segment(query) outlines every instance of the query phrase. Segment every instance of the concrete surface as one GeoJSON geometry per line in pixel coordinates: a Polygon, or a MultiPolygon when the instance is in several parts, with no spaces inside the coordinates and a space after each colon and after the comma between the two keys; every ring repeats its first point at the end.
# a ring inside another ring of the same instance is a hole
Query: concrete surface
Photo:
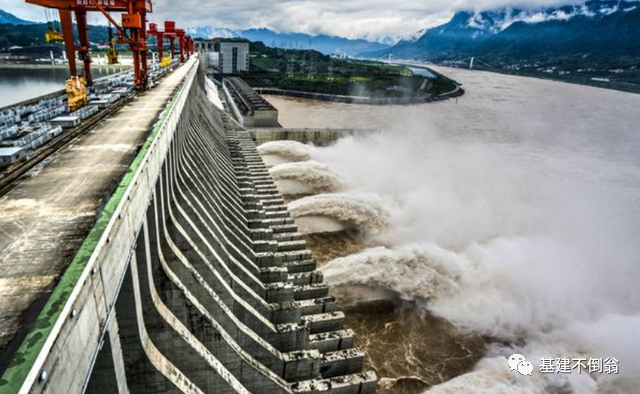
{"type": "Polygon", "coordinates": [[[79,139],[47,165],[32,172],[32,176],[0,199],[0,308],[0,371],[4,370],[13,353],[54,287],[58,278],[68,265],[96,220],[98,214],[129,167],[131,161],[172,94],[186,73],[186,68],[182,68],[170,75],[151,91],[143,93],[93,130],[79,139]]]}

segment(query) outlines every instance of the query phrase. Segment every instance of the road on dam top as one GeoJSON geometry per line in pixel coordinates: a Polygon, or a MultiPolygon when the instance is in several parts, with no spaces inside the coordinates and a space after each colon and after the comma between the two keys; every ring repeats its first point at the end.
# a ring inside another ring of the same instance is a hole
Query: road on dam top
{"type": "MultiPolygon", "coordinates": [[[[18,345],[31,320],[35,319],[57,280],[71,261],[97,219],[98,215],[125,174],[138,151],[174,92],[193,64],[193,60],[174,71],[153,89],[141,94],[110,117],[73,143],[46,166],[35,173],[0,199],[0,305],[0,360],[5,360],[14,347],[18,345]]],[[[0,370],[7,366],[0,362],[0,370]]]]}

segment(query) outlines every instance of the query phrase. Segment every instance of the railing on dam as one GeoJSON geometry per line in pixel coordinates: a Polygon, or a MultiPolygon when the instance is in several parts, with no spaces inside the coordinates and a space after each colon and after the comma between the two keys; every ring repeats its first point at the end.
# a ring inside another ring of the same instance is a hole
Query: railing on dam
{"type": "Polygon", "coordinates": [[[377,380],[373,373],[362,371],[364,352],[354,347],[353,332],[343,326],[344,314],[340,312],[285,206],[247,131],[233,127],[227,116],[208,102],[204,90],[204,75],[194,61],[191,69],[159,118],[86,240],[59,282],[0,382],[1,393],[166,393],[315,393],[374,394],[377,380]]]}

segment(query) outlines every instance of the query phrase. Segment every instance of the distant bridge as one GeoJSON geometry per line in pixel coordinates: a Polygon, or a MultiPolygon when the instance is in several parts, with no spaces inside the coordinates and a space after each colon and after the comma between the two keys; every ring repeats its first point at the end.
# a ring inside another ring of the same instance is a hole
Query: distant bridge
{"type": "Polygon", "coordinates": [[[315,393],[368,394],[376,391],[376,377],[372,372],[362,372],[364,353],[354,346],[354,332],[344,327],[344,316],[328,293],[328,288],[275,187],[248,132],[236,126],[225,113],[210,105],[203,90],[204,74],[194,58],[152,90],[141,95],[56,157],[35,176],[23,181],[0,200],[0,313],[2,374],[0,393],[315,393]]]}

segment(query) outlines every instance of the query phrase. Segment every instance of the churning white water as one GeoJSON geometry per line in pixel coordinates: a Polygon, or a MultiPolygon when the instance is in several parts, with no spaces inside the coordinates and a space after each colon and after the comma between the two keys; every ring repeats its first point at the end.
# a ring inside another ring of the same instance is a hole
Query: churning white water
{"type": "Polygon", "coordinates": [[[381,203],[377,196],[367,195],[319,194],[296,200],[288,204],[288,209],[291,215],[295,219],[300,231],[304,233],[327,232],[349,229],[357,229],[363,232],[374,233],[384,229],[388,224],[388,213],[380,207],[381,203]]]}
{"type": "Polygon", "coordinates": [[[295,141],[273,141],[262,144],[258,147],[258,151],[262,157],[267,167],[272,167],[276,165],[290,162],[305,161],[310,159],[310,147],[295,141]]]}
{"type": "Polygon", "coordinates": [[[328,166],[311,160],[309,161],[288,163],[284,163],[271,167],[269,171],[276,184],[281,194],[289,195],[318,193],[319,192],[336,191],[342,186],[343,182],[337,174],[330,170],[328,166]]]}
{"type": "MultiPolygon", "coordinates": [[[[287,127],[384,127],[387,131],[366,137],[347,138],[326,149],[313,149],[311,156],[348,180],[338,200],[365,194],[375,196],[386,212],[384,231],[371,233],[367,243],[378,246],[329,263],[323,270],[331,283],[376,286],[424,303],[431,312],[468,331],[487,335],[497,340],[473,371],[430,389],[434,393],[635,393],[640,385],[640,162],[640,95],[546,81],[470,71],[438,69],[464,84],[468,94],[456,101],[406,107],[370,107],[271,97],[270,101],[280,110],[282,123],[287,127]],[[538,369],[542,357],[593,358],[615,357],[619,362],[619,374],[592,373],[541,374],[538,369]],[[506,357],[513,353],[521,353],[535,365],[533,376],[522,376],[507,369],[506,357]]],[[[311,208],[316,202],[301,200],[292,210],[294,217],[352,208],[322,196],[322,209],[311,208]]],[[[347,214],[330,213],[326,216],[340,220],[347,214]]],[[[362,218],[352,223],[367,223],[362,218]]]]}
{"type": "Polygon", "coordinates": [[[382,288],[393,291],[404,298],[429,300],[435,297],[443,297],[456,294],[459,290],[463,273],[468,269],[469,262],[455,253],[443,249],[434,244],[426,245],[413,244],[391,249],[383,247],[370,248],[360,253],[344,258],[339,258],[332,261],[324,268],[325,278],[334,285],[358,285],[377,288],[382,288]],[[360,269],[354,270],[354,265],[360,269]]]}

